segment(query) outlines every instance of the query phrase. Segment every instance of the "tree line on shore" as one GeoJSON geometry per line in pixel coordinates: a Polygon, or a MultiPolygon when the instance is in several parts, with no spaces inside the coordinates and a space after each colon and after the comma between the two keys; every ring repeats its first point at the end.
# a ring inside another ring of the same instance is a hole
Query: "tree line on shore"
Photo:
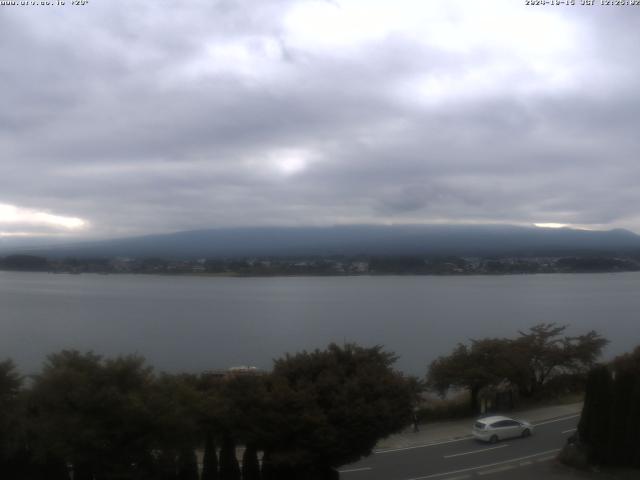
{"type": "Polygon", "coordinates": [[[272,371],[263,375],[157,374],[142,358],[135,356],[106,358],[90,353],[63,351],[49,356],[40,372],[28,379],[21,377],[11,361],[0,362],[0,477],[15,480],[121,480],[266,480],[323,479],[338,478],[337,467],[354,461],[370,453],[378,440],[402,428],[410,421],[415,395],[415,382],[392,369],[396,357],[379,347],[365,348],[352,344],[340,346],[333,344],[326,349],[289,355],[275,361],[272,371]],[[238,446],[244,447],[242,462],[237,461],[238,446]]]}
{"type": "Polygon", "coordinates": [[[27,254],[16,254],[0,257],[0,270],[69,273],[103,273],[186,274],[251,276],[280,276],[313,275],[323,276],[358,275],[464,275],[490,274],[494,275],[552,273],[570,273],[636,271],[640,270],[640,260],[638,256],[615,256],[589,255],[562,257],[503,256],[481,257],[464,257],[445,255],[413,256],[384,255],[378,256],[359,255],[349,256],[344,255],[283,257],[193,258],[170,258],[148,257],[132,258],[110,257],[82,258],[69,257],[63,258],[50,258],[27,254]]]}

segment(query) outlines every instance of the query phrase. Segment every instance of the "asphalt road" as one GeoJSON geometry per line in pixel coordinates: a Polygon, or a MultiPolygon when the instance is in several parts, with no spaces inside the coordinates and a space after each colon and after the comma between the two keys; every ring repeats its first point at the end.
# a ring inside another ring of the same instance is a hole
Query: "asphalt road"
{"type": "MultiPolygon", "coordinates": [[[[575,431],[579,415],[536,423],[534,434],[528,438],[519,438],[501,441],[496,444],[485,444],[469,438],[432,444],[427,446],[420,446],[382,451],[376,453],[356,463],[340,469],[340,480],[462,480],[474,478],[494,479],[517,478],[527,478],[529,471],[537,468],[540,464],[553,460],[570,435],[575,431]]],[[[473,426],[470,421],[469,430],[473,426]]]]}

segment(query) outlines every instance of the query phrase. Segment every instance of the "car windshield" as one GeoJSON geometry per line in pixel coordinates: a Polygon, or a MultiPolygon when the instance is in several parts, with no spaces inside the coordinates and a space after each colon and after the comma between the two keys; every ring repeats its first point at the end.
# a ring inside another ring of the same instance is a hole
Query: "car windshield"
{"type": "Polygon", "coordinates": [[[476,422],[474,426],[476,427],[474,428],[480,429],[484,429],[486,425],[484,423],[480,422],[476,422]]]}

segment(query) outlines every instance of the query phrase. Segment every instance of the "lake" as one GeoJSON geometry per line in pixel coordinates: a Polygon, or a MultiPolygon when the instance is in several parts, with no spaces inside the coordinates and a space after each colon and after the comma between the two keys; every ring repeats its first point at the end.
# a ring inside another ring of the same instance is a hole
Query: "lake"
{"type": "Polygon", "coordinates": [[[0,272],[0,358],[12,357],[24,374],[38,371],[47,354],[67,348],[89,350],[106,355],[139,353],[160,371],[190,371],[248,365],[269,369],[274,359],[288,352],[325,347],[330,342],[355,342],[367,346],[381,344],[400,356],[396,366],[407,373],[423,375],[430,361],[452,349],[458,341],[491,336],[515,336],[517,331],[541,322],[556,322],[570,325],[569,333],[576,334],[595,329],[612,341],[606,350],[607,357],[626,351],[640,343],[640,273],[523,275],[517,276],[377,276],[337,277],[233,278],[182,276],[60,274],[0,272]]]}

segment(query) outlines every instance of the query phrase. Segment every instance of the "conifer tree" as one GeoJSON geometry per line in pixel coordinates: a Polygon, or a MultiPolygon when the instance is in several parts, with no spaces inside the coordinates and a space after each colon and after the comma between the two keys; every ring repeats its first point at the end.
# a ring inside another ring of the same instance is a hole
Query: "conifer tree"
{"type": "Polygon", "coordinates": [[[160,455],[158,462],[159,476],[159,480],[177,480],[177,468],[176,459],[174,453],[169,450],[163,450],[160,455]]]}
{"type": "Polygon", "coordinates": [[[263,454],[261,469],[261,476],[262,480],[276,480],[274,473],[271,459],[271,455],[269,451],[265,451],[263,454]]]}
{"type": "Polygon", "coordinates": [[[640,423],[640,372],[638,372],[635,378],[635,383],[634,392],[632,396],[631,405],[628,424],[630,428],[629,429],[632,435],[629,442],[629,446],[631,450],[630,461],[632,466],[636,468],[640,468],[640,431],[637,427],[640,423]]]}
{"type": "Polygon", "coordinates": [[[634,435],[631,430],[637,430],[638,425],[630,425],[631,404],[634,387],[635,374],[627,369],[621,369],[616,372],[615,379],[612,386],[612,400],[611,417],[609,425],[608,440],[608,446],[605,462],[614,465],[630,465],[632,460],[633,454],[632,436],[634,435]]]}
{"type": "MultiPolygon", "coordinates": [[[[65,461],[59,458],[49,454],[41,462],[33,463],[31,469],[33,475],[25,478],[43,480],[70,480],[70,475],[69,470],[65,461]]],[[[74,471],[74,480],[77,479],[87,478],[80,469],[77,476],[74,471]]]]}
{"type": "Polygon", "coordinates": [[[236,448],[235,443],[229,434],[223,438],[220,454],[220,472],[219,476],[220,480],[240,480],[241,476],[241,473],[238,461],[236,455],[236,448]]]}
{"type": "Polygon", "coordinates": [[[613,465],[620,466],[639,466],[640,449],[638,445],[640,441],[640,433],[637,428],[640,423],[640,347],[637,347],[633,352],[619,356],[613,361],[612,366],[614,373],[613,390],[612,394],[613,398],[611,425],[609,436],[610,448],[607,460],[613,465]]]}
{"type": "Polygon", "coordinates": [[[242,480],[260,480],[260,468],[258,459],[257,454],[257,450],[254,445],[247,445],[243,455],[242,468],[242,480]]]}
{"type": "Polygon", "coordinates": [[[604,366],[596,366],[588,374],[583,410],[578,427],[579,437],[588,447],[588,455],[590,463],[601,463],[607,459],[605,454],[608,450],[609,424],[611,417],[611,394],[612,380],[610,370],[604,366]]]}
{"type": "Polygon", "coordinates": [[[197,459],[195,452],[192,448],[188,448],[184,447],[180,452],[178,460],[178,480],[199,480],[198,472],[197,459]]]}
{"type": "Polygon", "coordinates": [[[218,469],[218,461],[215,442],[213,435],[211,433],[207,433],[205,440],[205,446],[203,460],[202,480],[219,480],[218,469]]]}
{"type": "Polygon", "coordinates": [[[24,447],[24,433],[25,419],[24,410],[21,406],[20,395],[23,379],[18,373],[14,363],[10,360],[0,362],[0,477],[19,478],[25,466],[26,457],[24,447]]]}

